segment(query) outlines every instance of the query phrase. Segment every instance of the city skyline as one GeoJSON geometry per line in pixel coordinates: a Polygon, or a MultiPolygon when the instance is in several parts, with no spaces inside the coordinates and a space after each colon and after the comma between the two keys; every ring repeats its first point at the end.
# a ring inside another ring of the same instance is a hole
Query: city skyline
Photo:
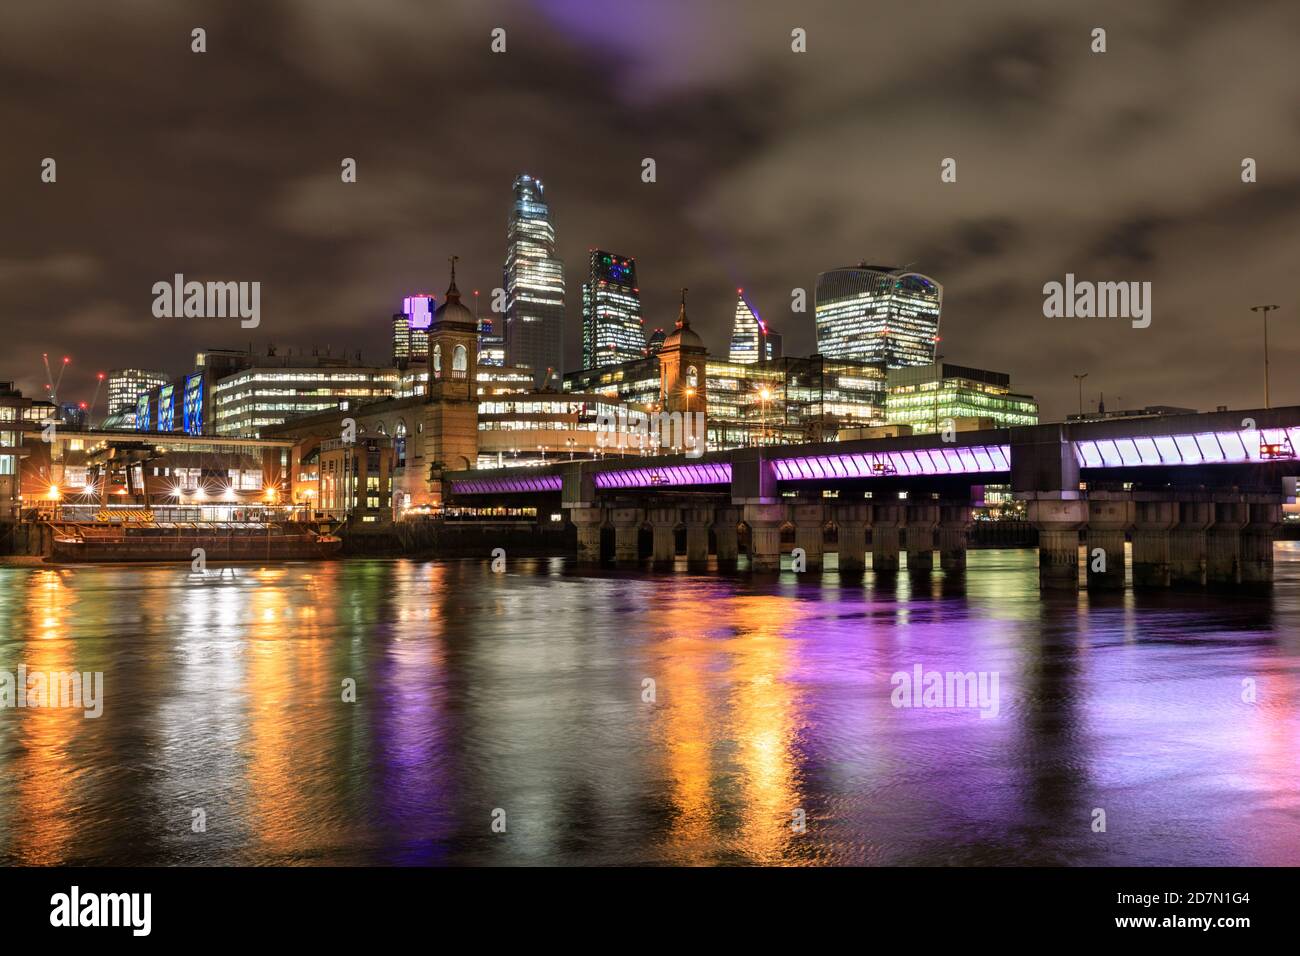
{"type": "MultiPolygon", "coordinates": [[[[1242,14],[1168,4],[1179,32],[1166,37],[1139,13],[1119,6],[1026,13],[1006,4],[968,12],[946,4],[926,47],[866,63],[850,97],[838,67],[867,23],[864,12],[815,6],[794,13],[755,6],[741,22],[714,11],[685,20],[671,5],[655,19],[631,7],[608,12],[617,29],[592,29],[574,5],[503,4],[488,11],[446,11],[434,18],[397,2],[391,28],[369,21],[359,37],[348,13],[299,37],[293,15],[270,19],[255,38],[214,4],[183,14],[158,7],[145,28],[126,31],[94,8],[59,41],[69,56],[87,60],[107,108],[86,112],[82,88],[54,82],[56,68],[37,55],[58,28],[44,11],[13,13],[11,72],[28,95],[4,107],[14,141],[47,144],[3,159],[13,228],[0,254],[0,306],[16,345],[8,373],[33,395],[41,390],[40,353],[72,355],[62,396],[84,400],[106,367],[184,368],[193,352],[212,347],[319,346],[385,356],[394,300],[436,282],[441,260],[460,253],[464,288],[488,292],[499,284],[501,192],[522,168],[549,183],[568,289],[579,289],[588,247],[625,249],[653,271],[642,297],[647,330],[671,324],[677,287],[692,287],[694,324],[716,354],[725,342],[737,285],[751,291],[794,355],[814,351],[811,298],[817,273],[856,259],[899,262],[940,279],[947,291],[944,351],[971,366],[1008,369],[1054,420],[1076,409],[1074,374],[1088,371],[1089,405],[1104,391],[1110,403],[1246,407],[1261,404],[1262,338],[1255,298],[1282,304],[1271,320],[1273,362],[1296,361],[1295,298],[1277,285],[1297,251],[1287,223],[1299,204],[1296,132],[1285,111],[1296,81],[1279,72],[1297,12],[1273,3],[1242,14]],[[266,283],[266,321],[256,330],[149,315],[149,285],[176,272],[266,283]],[[1153,282],[1156,305],[1153,326],[1043,318],[1041,287],[1064,276],[1153,282]],[[440,105],[438,122],[406,125],[394,145],[390,122],[364,115],[372,96],[415,105],[422,85],[457,78],[468,91],[440,105]],[[271,77],[297,103],[291,115],[248,98],[271,77]],[[187,34],[197,16],[210,32],[208,60],[190,53],[187,34]],[[1100,55],[1088,48],[1096,22],[1125,39],[1100,55]],[[802,59],[789,51],[790,17],[808,32],[809,53],[802,59]],[[135,69],[143,59],[177,82],[140,86],[135,69]],[[447,52],[435,59],[395,56],[436,37],[447,52]],[[213,65],[234,60],[251,85],[231,87],[213,65]],[[489,31],[500,23],[510,32],[507,53],[490,53],[489,31]],[[1180,78],[1194,93],[1176,98],[1151,75],[1180,78]],[[218,110],[199,118],[185,104],[196,90],[218,110]],[[59,159],[57,183],[39,182],[43,156],[59,159]],[[337,164],[357,158],[357,183],[340,184],[337,164]],[[183,167],[190,178],[184,191],[158,186],[183,167]],[[807,290],[808,312],[788,311],[793,288],[807,290]],[[1258,182],[1241,182],[1242,158],[1258,161],[1258,182]],[[939,180],[943,158],[957,159],[956,182],[939,180]],[[657,160],[657,182],[641,182],[641,160],[657,160]],[[170,131],[151,126],[158,112],[179,117],[170,131]],[[882,141],[868,133],[885,119],[896,134],[882,141]],[[445,136],[476,145],[465,151],[439,146],[445,136]],[[147,120],[118,104],[152,104],[147,120]],[[594,52],[585,60],[564,54],[573,44],[594,52]]],[[[579,310],[568,303],[565,367],[579,366],[579,310]]],[[[878,14],[870,25],[892,37],[910,18],[878,14]]],[[[1297,401],[1294,384],[1278,380],[1272,402],[1297,401]]]]}
{"type": "MultiPolygon", "coordinates": [[[[1268,930],[1300,858],[1300,300],[1294,289],[1300,207],[1300,3],[927,1],[627,0],[270,0],[260,3],[65,0],[1,8],[0,328],[0,860],[14,873],[13,930],[190,938],[213,910],[232,938],[267,924],[298,940],[331,932],[306,899],[417,926],[434,868],[512,868],[612,878],[621,867],[682,880],[682,869],[843,868],[909,927],[938,902],[956,941],[998,923],[1015,930],[1268,930]]],[[[519,917],[513,895],[473,893],[519,917]]]]}

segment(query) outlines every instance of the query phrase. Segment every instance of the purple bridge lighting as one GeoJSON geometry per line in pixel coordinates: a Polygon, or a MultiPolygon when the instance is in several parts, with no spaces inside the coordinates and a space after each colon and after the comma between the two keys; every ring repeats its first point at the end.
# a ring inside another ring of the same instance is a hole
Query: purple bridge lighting
{"type": "Polygon", "coordinates": [[[851,488],[869,486],[878,481],[922,491],[954,493],[965,478],[968,485],[1009,483],[1018,498],[1043,494],[1069,497],[1083,487],[1227,487],[1268,491],[1283,488],[1283,479],[1300,474],[1300,407],[1044,425],[957,433],[953,442],[936,435],[915,435],[812,444],[773,446],[710,453],[697,460],[676,456],[569,461],[525,470],[448,473],[451,496],[560,493],[567,506],[598,493],[694,490],[715,495],[730,490],[735,501],[771,498],[782,483],[830,483],[851,488]]]}

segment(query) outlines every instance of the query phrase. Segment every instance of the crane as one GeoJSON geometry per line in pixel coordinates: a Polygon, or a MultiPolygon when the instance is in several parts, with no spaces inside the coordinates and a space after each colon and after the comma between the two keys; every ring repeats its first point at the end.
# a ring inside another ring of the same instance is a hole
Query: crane
{"type": "Polygon", "coordinates": [[[50,394],[50,400],[57,405],[58,399],[58,390],[67,367],[70,362],[70,357],[64,356],[61,368],[57,379],[52,375],[48,359],[48,353],[43,353],[42,357],[47,378],[46,387],[50,394]]]}
{"type": "Polygon", "coordinates": [[[87,413],[87,428],[93,428],[94,422],[94,414],[100,392],[106,376],[104,372],[99,372],[97,375],[97,381],[91,402],[90,402],[87,413]]]}

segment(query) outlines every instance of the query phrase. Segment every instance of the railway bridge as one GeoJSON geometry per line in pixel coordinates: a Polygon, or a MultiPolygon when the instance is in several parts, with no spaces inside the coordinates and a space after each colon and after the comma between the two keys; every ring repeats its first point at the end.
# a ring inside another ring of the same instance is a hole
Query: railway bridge
{"type": "Polygon", "coordinates": [[[840,572],[871,570],[878,574],[898,571],[901,561],[912,574],[939,568],[964,569],[971,512],[986,485],[1009,485],[1039,533],[1039,578],[1044,588],[1078,588],[1080,535],[1085,547],[1088,588],[1125,587],[1125,540],[1132,539],[1132,580],[1137,587],[1203,586],[1272,582],[1273,546],[1289,484],[1300,472],[1300,405],[1285,408],[1034,426],[931,435],[741,449],[702,455],[616,458],[563,462],[540,468],[460,471],[446,474],[449,503],[517,505],[528,502],[563,513],[577,527],[579,560],[637,562],[639,531],[650,525],[655,564],[668,565],[676,559],[677,531],[684,527],[688,567],[706,568],[712,551],[719,566],[737,562],[741,527],[748,527],[751,571],[779,571],[781,530],[790,524],[810,572],[822,566],[827,528],[836,527],[840,572]],[[602,529],[612,528],[613,554],[602,554],[602,529]]]}

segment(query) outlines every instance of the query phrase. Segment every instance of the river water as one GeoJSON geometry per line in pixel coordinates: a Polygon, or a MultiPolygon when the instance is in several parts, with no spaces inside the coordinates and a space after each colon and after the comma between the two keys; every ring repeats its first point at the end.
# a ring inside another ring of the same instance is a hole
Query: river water
{"type": "Polygon", "coordinates": [[[190,574],[188,566],[0,568],[0,678],[4,672],[103,672],[102,716],[67,707],[0,709],[0,864],[1300,864],[1300,545],[1278,543],[1276,585],[1270,593],[1039,596],[1032,550],[973,551],[965,577],[875,579],[786,573],[757,583],[742,575],[589,571],[559,559],[518,559],[494,574],[486,561],[349,560],[190,574]],[[917,670],[982,678],[983,702],[904,691],[917,670]]]}

